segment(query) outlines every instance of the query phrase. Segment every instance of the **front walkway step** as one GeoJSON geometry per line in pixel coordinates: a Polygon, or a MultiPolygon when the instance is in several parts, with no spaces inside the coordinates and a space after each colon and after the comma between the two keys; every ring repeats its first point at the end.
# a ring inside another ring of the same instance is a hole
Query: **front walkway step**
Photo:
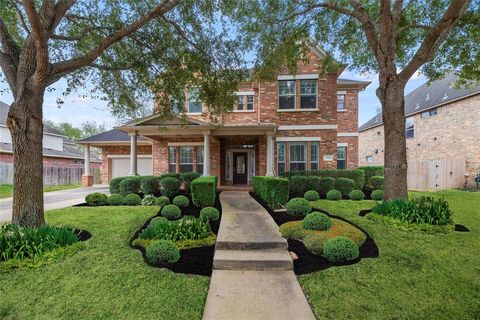
{"type": "Polygon", "coordinates": [[[222,270],[292,270],[293,266],[293,262],[288,251],[281,249],[283,250],[216,250],[213,263],[213,269],[222,270]]]}
{"type": "Polygon", "coordinates": [[[259,319],[292,320],[313,320],[315,317],[293,272],[294,271],[248,271],[214,270],[212,276],[203,317],[204,320],[254,320],[259,319]]]}

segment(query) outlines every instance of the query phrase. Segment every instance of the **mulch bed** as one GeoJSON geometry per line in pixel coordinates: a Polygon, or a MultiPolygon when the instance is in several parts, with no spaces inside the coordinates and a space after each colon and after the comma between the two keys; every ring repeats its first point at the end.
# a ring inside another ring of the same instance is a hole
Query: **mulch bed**
{"type": "Polygon", "coordinates": [[[80,242],[81,241],[85,241],[89,240],[92,236],[93,235],[89,232],[85,230],[75,229],[71,230],[76,234],[80,242]]]}
{"type": "MultiPolygon", "coordinates": [[[[210,276],[212,272],[215,246],[205,246],[196,248],[184,249],[180,250],[180,260],[173,264],[163,263],[153,264],[148,261],[146,257],[146,250],[142,247],[133,245],[132,243],[149,224],[152,219],[156,217],[161,216],[159,211],[156,216],[147,220],[142,227],[135,232],[129,242],[130,247],[139,250],[142,254],[145,263],[152,267],[165,268],[177,273],[191,274],[198,275],[210,276]]],[[[217,236],[222,215],[222,211],[218,192],[214,207],[218,209],[220,213],[220,218],[216,221],[210,222],[210,226],[213,233],[217,236]]],[[[186,215],[192,215],[198,217],[201,209],[191,205],[189,207],[182,210],[182,217],[186,215]]]]}
{"type": "MultiPolygon", "coordinates": [[[[295,253],[298,257],[298,259],[294,260],[294,271],[297,275],[310,273],[330,268],[329,267],[351,265],[357,263],[364,258],[378,258],[379,254],[379,249],[375,242],[364,229],[357,225],[340,216],[335,215],[323,210],[316,209],[316,211],[320,211],[333,218],[347,222],[361,231],[365,234],[367,238],[362,246],[359,250],[360,253],[358,258],[347,262],[333,263],[323,257],[314,255],[308,251],[302,242],[298,240],[288,240],[288,250],[295,253]]],[[[289,215],[285,212],[274,212],[260,199],[252,192],[249,194],[267,210],[277,225],[279,226],[287,222],[303,220],[303,216],[293,216],[289,215]]]]}

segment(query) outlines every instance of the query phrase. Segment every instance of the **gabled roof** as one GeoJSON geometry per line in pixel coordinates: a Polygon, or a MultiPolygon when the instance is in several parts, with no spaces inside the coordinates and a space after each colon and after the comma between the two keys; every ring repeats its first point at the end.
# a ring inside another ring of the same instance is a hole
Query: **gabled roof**
{"type": "MultiPolygon", "coordinates": [[[[83,139],[79,140],[78,143],[84,144],[90,142],[102,142],[106,141],[111,142],[128,142],[130,141],[130,137],[127,132],[122,131],[115,129],[114,129],[83,139]]],[[[147,141],[143,137],[139,136],[137,141],[147,141]]]]}
{"type": "MultiPolygon", "coordinates": [[[[435,81],[430,84],[426,83],[417,88],[405,96],[405,115],[408,116],[418,113],[476,94],[480,94],[480,84],[472,87],[466,87],[457,89],[453,87],[453,85],[457,79],[456,73],[453,72],[446,74],[444,78],[435,81]]],[[[359,131],[363,131],[383,124],[382,118],[381,114],[375,116],[359,127],[359,131]]]]}
{"type": "Polygon", "coordinates": [[[164,117],[160,114],[156,113],[149,116],[129,121],[121,125],[119,128],[129,126],[139,126],[150,125],[167,126],[165,127],[172,126],[198,125],[208,125],[208,123],[206,122],[188,117],[176,116],[171,119],[161,119],[164,117]]]}

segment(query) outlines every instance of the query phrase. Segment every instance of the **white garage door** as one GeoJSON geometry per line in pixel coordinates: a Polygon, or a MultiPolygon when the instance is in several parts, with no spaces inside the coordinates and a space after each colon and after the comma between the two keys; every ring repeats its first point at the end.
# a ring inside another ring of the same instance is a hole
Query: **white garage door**
{"type": "MultiPolygon", "coordinates": [[[[130,157],[121,158],[111,158],[111,178],[127,176],[130,174],[130,157]]],[[[139,157],[137,160],[137,170],[139,175],[153,175],[153,168],[152,157],[139,157]]]]}

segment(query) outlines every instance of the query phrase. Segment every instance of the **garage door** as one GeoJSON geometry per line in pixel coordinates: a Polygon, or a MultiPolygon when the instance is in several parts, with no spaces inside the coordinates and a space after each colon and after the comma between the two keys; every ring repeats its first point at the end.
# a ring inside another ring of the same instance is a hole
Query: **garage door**
{"type": "MultiPolygon", "coordinates": [[[[111,158],[111,178],[127,176],[130,174],[130,160],[129,156],[124,158],[111,158]]],[[[153,165],[151,157],[139,157],[137,160],[137,170],[139,175],[153,175],[153,165]]]]}

